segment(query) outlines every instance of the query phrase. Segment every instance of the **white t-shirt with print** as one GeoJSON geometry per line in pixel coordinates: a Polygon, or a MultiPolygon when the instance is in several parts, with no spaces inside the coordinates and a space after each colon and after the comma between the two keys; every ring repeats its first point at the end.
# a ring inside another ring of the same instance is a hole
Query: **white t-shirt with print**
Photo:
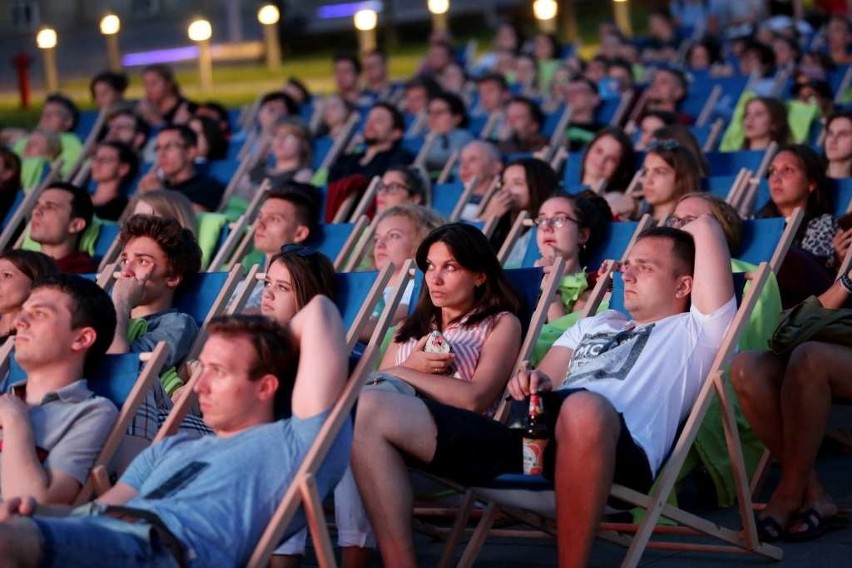
{"type": "Polygon", "coordinates": [[[731,300],[711,315],[703,315],[694,307],[688,312],[667,317],[652,323],[638,326],[619,311],[608,310],[594,317],[582,320],[563,334],[553,345],[572,349],[573,353],[566,378],[556,389],[581,388],[602,395],[623,415],[626,424],[636,443],[645,451],[653,472],[657,471],[668,453],[680,424],[690,410],[737,309],[735,299],[731,300]]]}

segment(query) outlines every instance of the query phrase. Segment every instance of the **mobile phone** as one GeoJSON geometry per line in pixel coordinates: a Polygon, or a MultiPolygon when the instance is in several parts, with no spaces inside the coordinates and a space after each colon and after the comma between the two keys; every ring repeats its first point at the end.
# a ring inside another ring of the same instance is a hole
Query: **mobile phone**
{"type": "Polygon", "coordinates": [[[847,213],[839,218],[837,221],[838,226],[845,231],[852,228],[852,213],[847,213]]]}
{"type": "Polygon", "coordinates": [[[430,333],[424,347],[424,351],[430,353],[447,353],[451,352],[451,348],[450,344],[438,329],[430,333]]]}

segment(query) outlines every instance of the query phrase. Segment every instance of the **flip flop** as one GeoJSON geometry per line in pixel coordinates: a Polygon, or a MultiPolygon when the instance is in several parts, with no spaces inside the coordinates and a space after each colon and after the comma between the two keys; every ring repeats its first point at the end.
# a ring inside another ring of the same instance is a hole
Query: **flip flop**
{"type": "Polygon", "coordinates": [[[784,530],[780,523],[777,520],[770,516],[762,517],[762,518],[755,516],[755,520],[758,537],[761,542],[768,543],[776,542],[777,541],[784,536],[784,530]]]}
{"type": "Polygon", "coordinates": [[[784,540],[790,542],[801,542],[813,540],[820,537],[829,531],[835,528],[837,519],[835,515],[825,517],[812,507],[805,510],[796,512],[791,518],[788,527],[800,524],[807,526],[806,530],[794,532],[786,530],[783,535],[784,540]]]}

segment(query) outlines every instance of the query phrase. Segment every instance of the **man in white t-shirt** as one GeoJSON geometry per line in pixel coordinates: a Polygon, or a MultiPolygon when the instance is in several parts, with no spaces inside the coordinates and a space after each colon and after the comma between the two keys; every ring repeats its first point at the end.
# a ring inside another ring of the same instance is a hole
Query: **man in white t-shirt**
{"type": "MultiPolygon", "coordinates": [[[[613,481],[644,491],[648,490],[674,439],[679,424],[688,414],[736,311],[728,249],[720,227],[710,216],[703,216],[680,229],[656,228],[645,232],[635,244],[623,266],[624,305],[633,319],[611,309],[568,330],[551,348],[536,371],[520,373],[509,382],[509,391],[515,399],[524,400],[533,392],[541,391],[554,438],[545,453],[545,474],[553,477],[556,493],[559,566],[585,566],[613,481]]],[[[465,410],[433,404],[428,406],[432,421],[422,422],[435,429],[434,444],[398,448],[422,469],[470,484],[485,482],[497,474],[522,470],[522,448],[519,432],[465,410]]],[[[410,521],[398,514],[404,509],[390,493],[372,485],[356,466],[355,474],[386,565],[405,566],[414,564],[410,521]]],[[[369,428],[356,428],[354,450],[376,443],[369,428]]]]}

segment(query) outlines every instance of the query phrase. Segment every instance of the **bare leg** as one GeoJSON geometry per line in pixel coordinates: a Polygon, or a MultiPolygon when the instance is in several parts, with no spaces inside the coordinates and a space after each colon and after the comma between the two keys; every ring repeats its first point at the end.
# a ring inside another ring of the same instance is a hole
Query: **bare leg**
{"type": "Polygon", "coordinates": [[[365,568],[368,566],[372,550],[369,548],[354,546],[342,547],[342,560],[341,564],[342,568],[365,568]]]}
{"type": "Polygon", "coordinates": [[[607,400],[596,394],[583,392],[570,395],[562,405],[557,422],[555,435],[557,442],[555,472],[557,519],[557,531],[559,566],[565,568],[586,566],[594,539],[612,484],[614,473],[616,448],[621,428],[617,412],[607,400]]]}
{"type": "Polygon", "coordinates": [[[424,461],[430,461],[435,453],[437,430],[431,415],[423,403],[418,398],[389,392],[367,391],[359,397],[351,462],[356,480],[379,546],[385,566],[404,568],[417,565],[411,526],[413,498],[408,471],[401,452],[424,461]]]}
{"type": "Polygon", "coordinates": [[[818,481],[813,469],[817,454],[826,429],[833,397],[838,396],[846,397],[852,395],[852,378],[848,373],[852,360],[852,349],[816,342],[808,342],[799,346],[792,353],[781,391],[781,405],[784,418],[784,448],[781,480],[772,500],[789,501],[798,496],[803,508],[813,507],[824,516],[836,514],[837,509],[818,481]]]}
{"type": "Polygon", "coordinates": [[[16,518],[0,524],[0,568],[34,568],[40,564],[42,552],[41,547],[41,535],[33,522],[25,518],[16,518]]]}
{"type": "Polygon", "coordinates": [[[282,555],[273,555],[270,561],[270,568],[297,568],[301,565],[302,555],[282,555]]]}
{"type": "Polygon", "coordinates": [[[743,413],[757,436],[767,447],[773,455],[780,459],[783,453],[780,391],[785,369],[782,361],[769,352],[748,351],[737,355],[731,367],[731,381],[736,393],[743,413]]]}

